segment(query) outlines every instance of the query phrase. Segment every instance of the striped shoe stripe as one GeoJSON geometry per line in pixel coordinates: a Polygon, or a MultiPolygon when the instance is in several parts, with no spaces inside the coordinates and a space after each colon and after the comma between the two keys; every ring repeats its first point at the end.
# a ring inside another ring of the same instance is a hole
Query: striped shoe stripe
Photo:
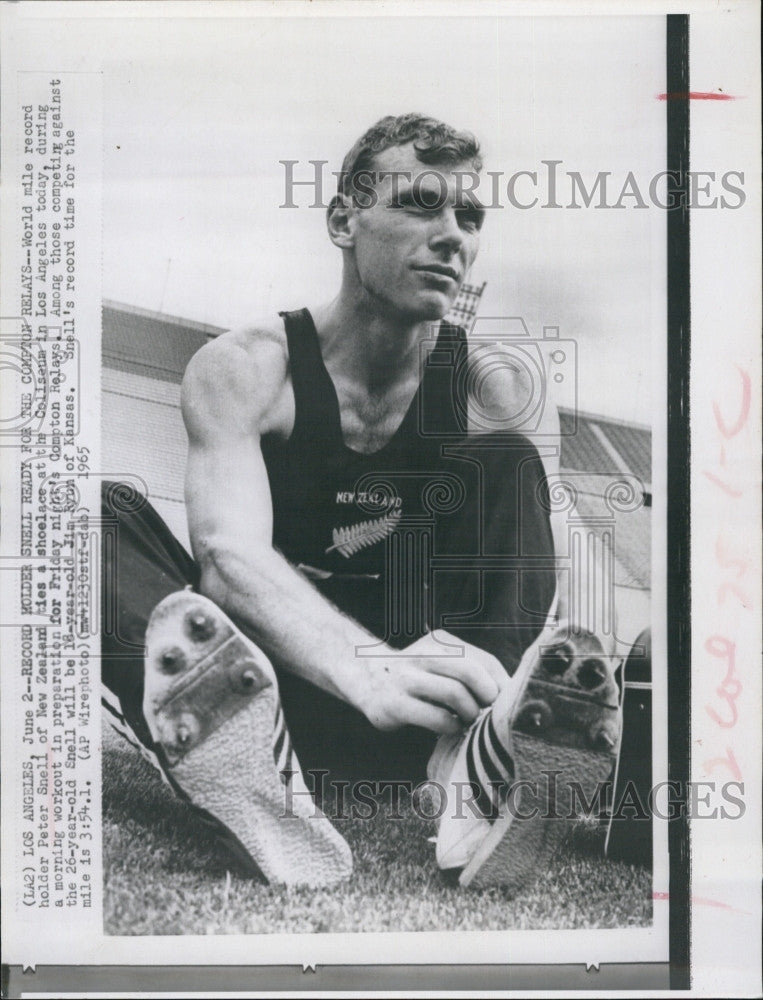
{"type": "Polygon", "coordinates": [[[102,707],[109,715],[123,724],[125,724],[125,719],[121,712],[117,711],[111,704],[104,699],[101,700],[102,707]]]}
{"type": "Polygon", "coordinates": [[[288,734],[282,710],[279,703],[277,710],[274,727],[273,740],[273,755],[277,770],[280,770],[280,765],[285,756],[286,745],[289,741],[288,734]]]}
{"type": "Polygon", "coordinates": [[[114,731],[139,751],[141,755],[160,775],[165,784],[174,787],[167,775],[156,753],[142,743],[128,723],[124,719],[117,716],[108,704],[102,702],[103,707],[107,710],[108,714],[107,720],[114,731]]]}
{"type": "Polygon", "coordinates": [[[101,684],[101,702],[112,714],[116,715],[120,718],[124,719],[121,702],[117,695],[108,688],[105,684],[101,684]]]}
{"type": "Polygon", "coordinates": [[[506,779],[514,780],[515,775],[515,769],[513,760],[501,742],[496,733],[491,712],[489,713],[487,729],[491,747],[496,758],[506,779]]]}
{"type": "Polygon", "coordinates": [[[280,729],[275,735],[273,750],[275,760],[278,761],[279,757],[281,756],[287,735],[285,726],[282,721],[280,729]]]}
{"type": "Polygon", "coordinates": [[[515,771],[512,759],[497,737],[492,717],[492,712],[488,712],[474,727],[470,733],[465,752],[467,775],[471,785],[478,790],[475,799],[475,805],[486,818],[493,820],[497,818],[500,805],[505,799],[510,785],[514,778],[515,771]]]}
{"type": "Polygon", "coordinates": [[[470,784],[479,789],[481,785],[478,774],[475,767],[474,752],[474,745],[477,728],[476,726],[470,733],[465,753],[467,770],[467,776],[470,784]]]}
{"type": "Polygon", "coordinates": [[[287,750],[283,765],[278,767],[279,774],[284,785],[288,784],[292,776],[298,768],[294,763],[295,759],[290,740],[287,739],[287,750]]]}
{"type": "Polygon", "coordinates": [[[106,718],[113,730],[138,750],[145,760],[157,770],[166,784],[172,786],[157,754],[141,741],[128,722],[123,712],[121,702],[117,695],[102,683],[101,688],[101,705],[106,714],[106,718]]]}
{"type": "Polygon", "coordinates": [[[291,742],[287,732],[286,734],[283,747],[280,755],[276,760],[276,769],[279,774],[283,772],[291,769],[291,759],[293,754],[291,742]]]}
{"type": "Polygon", "coordinates": [[[280,703],[277,707],[273,738],[273,751],[275,767],[284,784],[288,783],[291,772],[295,771],[293,748],[280,703]]]}
{"type": "Polygon", "coordinates": [[[487,775],[488,783],[485,790],[489,792],[493,808],[497,810],[507,787],[507,775],[501,771],[492,755],[488,745],[487,735],[488,727],[485,723],[481,728],[477,744],[477,750],[482,768],[487,775]]]}
{"type": "Polygon", "coordinates": [[[109,723],[112,729],[127,742],[138,750],[141,750],[141,746],[139,742],[132,738],[128,730],[113,719],[108,719],[109,723]]]}
{"type": "Polygon", "coordinates": [[[500,783],[506,780],[506,775],[501,770],[490,751],[489,747],[488,728],[487,723],[483,723],[479,731],[479,736],[477,742],[477,750],[480,762],[490,782],[500,783]]]}
{"type": "Polygon", "coordinates": [[[490,819],[496,819],[496,814],[489,779],[481,760],[481,756],[478,749],[480,735],[485,725],[485,717],[471,731],[465,753],[468,780],[474,793],[474,803],[483,817],[490,819]]]}

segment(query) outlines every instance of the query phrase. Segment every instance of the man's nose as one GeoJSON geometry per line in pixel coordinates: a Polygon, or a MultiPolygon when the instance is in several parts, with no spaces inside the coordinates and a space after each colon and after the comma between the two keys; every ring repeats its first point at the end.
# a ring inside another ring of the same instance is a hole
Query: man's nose
{"type": "Polygon", "coordinates": [[[457,253],[463,244],[463,234],[454,209],[450,206],[445,206],[438,215],[429,240],[430,246],[433,250],[441,250],[446,249],[451,253],[457,253]]]}

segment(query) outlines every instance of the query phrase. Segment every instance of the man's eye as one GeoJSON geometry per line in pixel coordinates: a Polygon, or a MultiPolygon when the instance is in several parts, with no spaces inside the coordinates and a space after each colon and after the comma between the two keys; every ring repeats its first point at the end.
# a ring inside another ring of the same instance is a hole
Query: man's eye
{"type": "Polygon", "coordinates": [[[484,217],[483,213],[476,209],[470,208],[459,210],[458,215],[459,223],[461,227],[470,231],[478,231],[481,229],[484,217]]]}

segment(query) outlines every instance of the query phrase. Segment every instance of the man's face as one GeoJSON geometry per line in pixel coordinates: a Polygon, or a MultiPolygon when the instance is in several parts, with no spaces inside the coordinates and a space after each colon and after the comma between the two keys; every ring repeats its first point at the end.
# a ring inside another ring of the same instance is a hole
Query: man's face
{"type": "Polygon", "coordinates": [[[469,189],[475,185],[473,166],[467,162],[451,166],[429,166],[419,161],[411,144],[386,150],[376,156],[373,168],[377,180],[373,186],[374,202],[370,207],[355,209],[353,255],[360,286],[378,303],[380,310],[414,321],[440,319],[448,312],[476,256],[484,211],[469,189]]]}

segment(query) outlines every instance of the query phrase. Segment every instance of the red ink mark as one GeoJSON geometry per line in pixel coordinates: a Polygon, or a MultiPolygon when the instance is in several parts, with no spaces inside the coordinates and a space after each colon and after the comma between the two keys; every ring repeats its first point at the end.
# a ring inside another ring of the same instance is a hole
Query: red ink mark
{"type": "Polygon", "coordinates": [[[750,376],[742,369],[735,365],[742,379],[742,397],[740,413],[736,421],[730,427],[726,425],[725,421],[722,416],[717,402],[713,401],[713,410],[718,428],[722,435],[727,439],[733,437],[741,431],[747,420],[749,413],[751,398],[751,383],[750,376]]]}
{"type": "Polygon", "coordinates": [[[662,101],[673,100],[698,100],[725,101],[736,100],[735,96],[722,93],[723,92],[676,92],[672,93],[665,93],[659,94],[657,99],[662,101]]]}
{"type": "Polygon", "coordinates": [[[737,578],[743,576],[750,565],[750,562],[738,556],[732,556],[725,544],[720,533],[717,537],[715,551],[717,562],[723,568],[736,568],[738,572],[734,573],[737,578]]]}
{"type": "Polygon", "coordinates": [[[752,603],[748,594],[740,588],[738,584],[726,580],[718,589],[717,596],[717,602],[720,606],[725,602],[727,594],[730,593],[737,597],[743,607],[749,609],[752,603]]]}
{"type": "Polygon", "coordinates": [[[729,670],[733,670],[735,663],[735,643],[723,636],[717,635],[712,635],[705,641],[705,649],[712,655],[716,657],[728,660],[730,665],[729,670]]]}
{"type": "Polygon", "coordinates": [[[704,762],[703,766],[708,774],[713,774],[717,772],[717,766],[727,767],[731,773],[734,779],[741,782],[743,777],[731,747],[726,747],[726,756],[710,759],[704,762]]]}
{"type": "Polygon", "coordinates": [[[712,473],[706,470],[703,470],[703,474],[712,482],[718,486],[728,495],[737,498],[742,495],[742,491],[734,488],[725,483],[712,473]]]}
{"type": "Polygon", "coordinates": [[[705,640],[705,649],[712,655],[727,660],[728,665],[724,679],[716,690],[718,697],[726,701],[732,717],[730,721],[722,719],[711,705],[705,705],[706,712],[714,722],[723,728],[733,728],[736,724],[738,717],[738,712],[735,703],[742,690],[742,685],[734,674],[735,668],[735,643],[722,636],[714,635],[705,640]]]}
{"type": "MultiPolygon", "coordinates": [[[[747,911],[740,910],[727,903],[718,900],[691,895],[691,902],[695,905],[703,905],[718,908],[737,913],[747,913],[747,911]]],[[[660,901],[670,901],[670,894],[667,892],[653,892],[652,896],[653,900],[660,901]]]]}
{"type": "MultiPolygon", "coordinates": [[[[718,564],[725,569],[732,569],[737,580],[745,575],[750,565],[749,561],[737,555],[732,554],[723,540],[721,533],[719,533],[716,540],[715,553],[718,564]]],[[[751,600],[749,596],[737,583],[726,580],[719,586],[717,594],[717,602],[719,606],[724,603],[729,593],[737,597],[743,606],[747,608],[751,606],[751,600]]]]}
{"type": "Polygon", "coordinates": [[[716,692],[720,697],[725,697],[731,710],[732,716],[729,721],[722,719],[712,706],[706,704],[706,711],[709,717],[718,725],[722,728],[730,729],[734,727],[738,720],[738,712],[734,703],[735,699],[737,695],[731,696],[725,693],[722,688],[718,688],[716,692]]]}
{"type": "Polygon", "coordinates": [[[739,912],[729,904],[721,901],[703,897],[700,897],[692,895],[690,900],[696,905],[704,905],[719,908],[730,911],[739,912]]]}

